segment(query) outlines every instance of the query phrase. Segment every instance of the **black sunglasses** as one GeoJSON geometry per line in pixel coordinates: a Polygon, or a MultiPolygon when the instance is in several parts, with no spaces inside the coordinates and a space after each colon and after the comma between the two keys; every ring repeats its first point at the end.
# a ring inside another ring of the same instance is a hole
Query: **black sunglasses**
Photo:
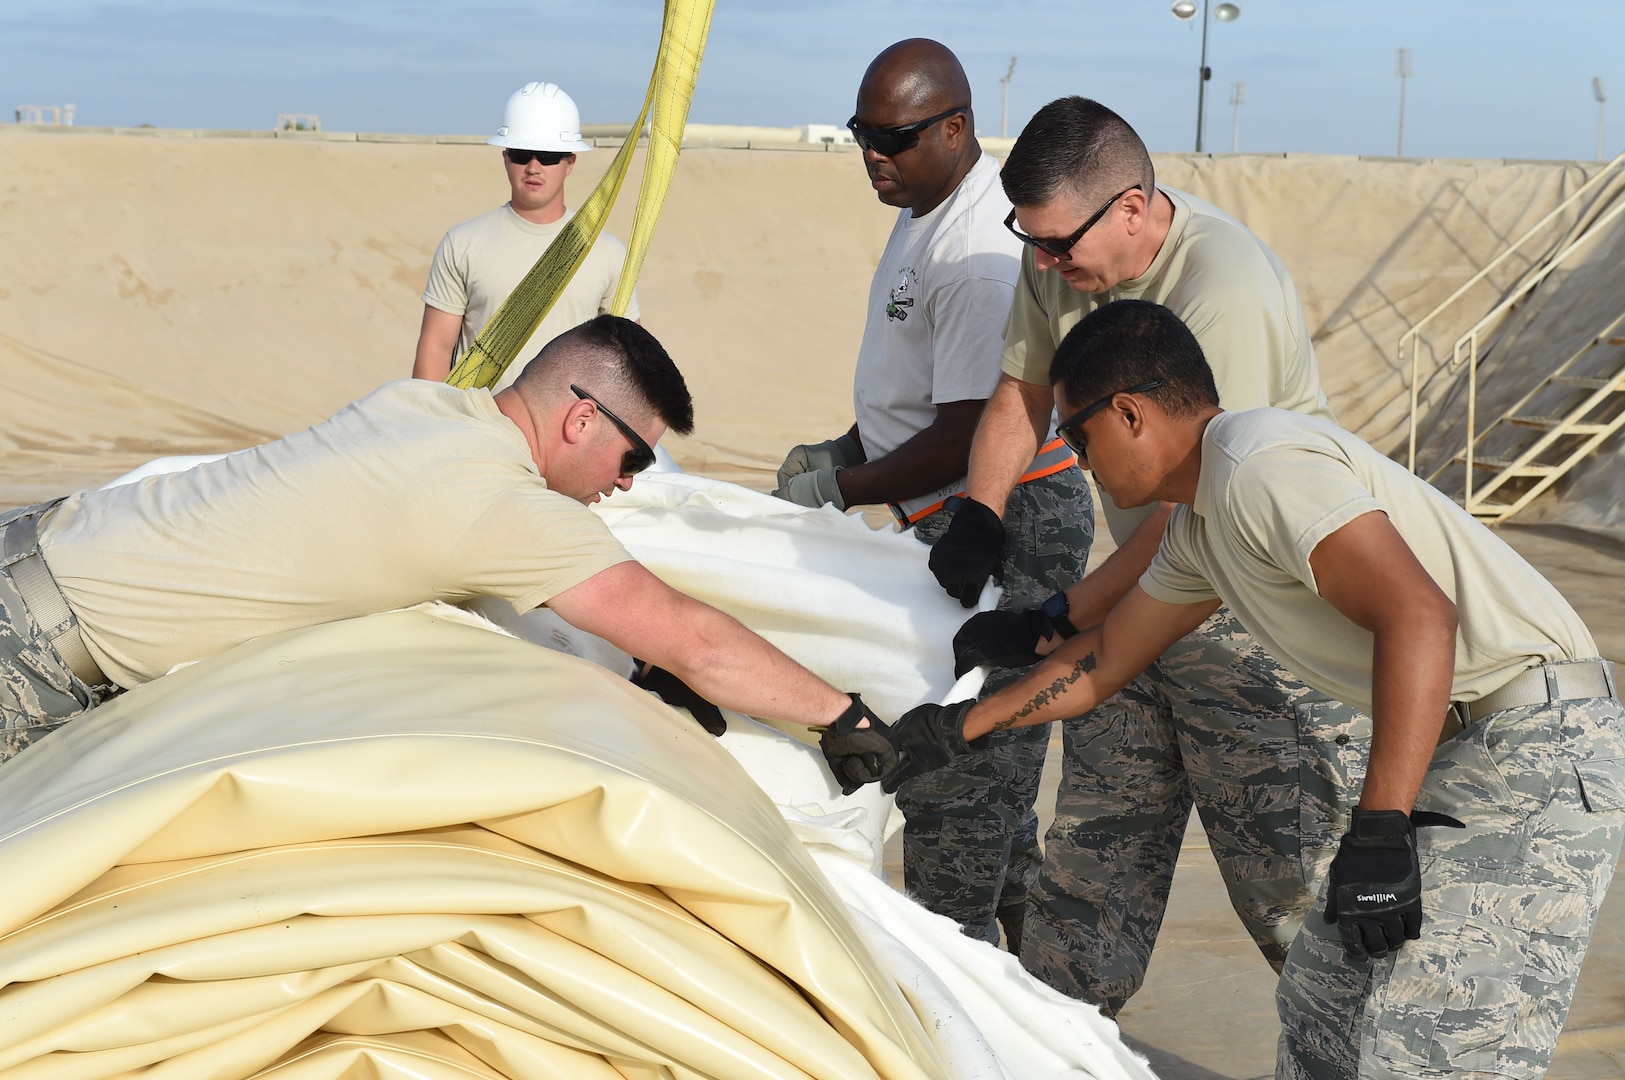
{"type": "Polygon", "coordinates": [[[1131,191],[1144,189],[1137,184],[1114,195],[1068,237],[1063,239],[1038,238],[1021,232],[1016,226],[1016,212],[1013,208],[1005,220],[1005,225],[1014,236],[1023,243],[1040,249],[1060,260],[1069,259],[1072,249],[1087,231],[1099,221],[1120,199],[1131,191]]]}
{"type": "Polygon", "coordinates": [[[525,166],[534,160],[545,166],[555,166],[572,154],[564,152],[556,152],[515,149],[505,149],[504,154],[508,161],[516,166],[525,166]]]}
{"type": "Polygon", "coordinates": [[[856,114],[845,124],[862,150],[890,158],[918,145],[920,133],[937,123],[957,114],[967,112],[968,107],[957,107],[911,124],[889,128],[867,128],[861,126],[856,114]]]}
{"type": "Polygon", "coordinates": [[[1086,440],[1082,432],[1082,424],[1109,405],[1118,394],[1134,394],[1148,392],[1163,385],[1163,380],[1154,380],[1125,389],[1106,396],[1061,421],[1056,428],[1058,438],[1081,459],[1087,460],[1086,440]]]}
{"type": "Polygon", "coordinates": [[[570,388],[579,399],[591,401],[618,429],[631,442],[631,447],[623,456],[621,466],[621,476],[628,477],[636,475],[654,464],[656,456],[652,447],[632,428],[591,394],[571,383],[570,388]]]}

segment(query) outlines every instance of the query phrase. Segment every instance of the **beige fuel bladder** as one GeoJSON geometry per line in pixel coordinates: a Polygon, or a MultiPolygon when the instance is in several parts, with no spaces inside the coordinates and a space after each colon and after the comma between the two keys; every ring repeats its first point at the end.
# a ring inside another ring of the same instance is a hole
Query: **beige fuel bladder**
{"type": "Polygon", "coordinates": [[[0,783],[0,1065],[7,1078],[92,1078],[145,1068],[147,1077],[785,1077],[934,1077],[945,1071],[902,991],[871,956],[850,916],[770,801],[711,736],[596,666],[417,608],[263,639],[134,690],[8,764],[0,783]]]}

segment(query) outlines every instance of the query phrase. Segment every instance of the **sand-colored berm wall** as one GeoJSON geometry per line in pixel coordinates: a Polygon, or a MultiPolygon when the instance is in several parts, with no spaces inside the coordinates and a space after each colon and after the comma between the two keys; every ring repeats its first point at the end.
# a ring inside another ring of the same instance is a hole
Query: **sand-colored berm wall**
{"type": "MultiPolygon", "coordinates": [[[[502,203],[507,190],[497,150],[480,145],[51,133],[0,128],[0,503],[10,505],[104,480],[154,456],[235,448],[305,427],[382,382],[409,373],[429,261],[445,228],[502,203]]],[[[851,423],[850,385],[869,278],[895,216],[869,190],[858,155],[850,151],[690,148],[684,155],[639,286],[644,322],[667,344],[696,393],[697,434],[671,446],[684,468],[764,487],[789,444],[836,435],[851,423]]],[[[1598,167],[1568,163],[1406,162],[1327,157],[1198,157],[1158,156],[1159,180],[1209,199],[1240,217],[1281,254],[1297,278],[1333,404],[1346,424],[1391,451],[1405,435],[1409,375],[1394,362],[1398,336],[1586,180],[1598,167]]],[[[1511,260],[1428,335],[1429,369],[1454,339],[1581,220],[1617,197],[1616,182],[1550,227],[1528,255],[1511,260]]],[[[1625,280],[1614,272],[1625,230],[1614,229],[1589,257],[1594,270],[1555,281],[1567,328],[1625,310],[1625,280]]],[[[1614,529],[1612,482],[1591,473],[1587,524],[1614,529]]],[[[610,163],[611,149],[582,155],[569,187],[578,202],[610,163]]],[[[1535,370],[1551,350],[1526,331],[1508,368],[1535,370]]],[[[626,237],[636,188],[629,182],[609,228],[626,237]]],[[[1562,518],[1566,488],[1536,510],[1546,520],[1562,518]]]]}

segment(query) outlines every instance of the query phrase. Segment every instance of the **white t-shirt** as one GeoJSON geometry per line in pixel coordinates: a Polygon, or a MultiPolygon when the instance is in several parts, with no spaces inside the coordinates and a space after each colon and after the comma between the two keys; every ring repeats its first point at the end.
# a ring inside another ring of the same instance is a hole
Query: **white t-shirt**
{"type": "Polygon", "coordinates": [[[1491,531],[1437,490],[1353,435],[1322,419],[1275,408],[1218,414],[1205,429],[1196,501],[1175,508],[1158,554],[1139,583],[1150,596],[1168,603],[1190,603],[1219,597],[1266,648],[1311,686],[1366,713],[1372,711],[1372,636],[1321,599],[1308,559],[1321,540],[1367,512],[1383,511],[1431,577],[1456,605],[1459,615],[1452,699],[1471,702],[1498,688],[1519,671],[1542,662],[1595,657],[1598,651],[1589,631],[1557,590],[1491,531]]]}
{"type": "MultiPolygon", "coordinates": [[[[437,249],[422,299],[427,305],[464,318],[455,356],[465,354],[483,328],[573,216],[569,213],[552,223],[540,225],[527,221],[507,204],[449,230],[437,249]]],[[[557,335],[610,310],[626,254],[622,241],[602,231],[566,288],[494,387],[497,391],[511,384],[539,349],[557,335]]],[[[640,314],[635,292],[624,316],[636,320],[640,314]]]]}
{"type": "MultiPolygon", "coordinates": [[[[1075,291],[1057,272],[1037,270],[1030,252],[1024,255],[1006,333],[1002,370],[1025,382],[1049,385],[1049,367],[1060,341],[1082,318],[1103,304],[1123,299],[1149,300],[1170,308],[1193,331],[1212,370],[1221,405],[1232,412],[1270,406],[1335,420],[1321,386],[1317,362],[1294,281],[1279,257],[1235,218],[1201,199],[1171,188],[1159,188],[1175,208],[1169,232],[1147,271],[1099,296],[1075,291]]],[[[1101,504],[1114,539],[1121,545],[1153,508],[1123,510],[1102,491],[1101,504]]]]}
{"type": "Polygon", "coordinates": [[[82,627],[90,652],[109,678],[125,688],[157,678],[179,662],[203,659],[254,637],[439,599],[456,603],[482,594],[505,598],[522,612],[630,557],[586,505],[547,489],[518,427],[497,409],[490,392],[410,379],[388,384],[304,432],[177,473],[155,476],[122,487],[74,495],[59,506],[41,530],[41,552],[82,627]]]}
{"type": "MultiPolygon", "coordinates": [[[[882,459],[935,421],[937,403],[988,399],[998,380],[1003,328],[1018,271],[1021,244],[1002,224],[1011,207],[1000,186],[997,160],[984,154],[948,198],[929,213],[915,218],[907,208],[901,211],[872,279],[865,329],[857,361],[854,388],[855,416],[867,459],[882,459]]],[[[963,489],[962,478],[951,490],[963,489]]]]}

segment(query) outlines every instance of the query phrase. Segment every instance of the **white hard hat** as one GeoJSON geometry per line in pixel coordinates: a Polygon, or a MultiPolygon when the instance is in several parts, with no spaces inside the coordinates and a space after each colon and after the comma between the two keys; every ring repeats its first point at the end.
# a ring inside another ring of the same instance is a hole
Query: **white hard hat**
{"type": "Polygon", "coordinates": [[[579,112],[571,97],[555,84],[531,81],[509,98],[504,111],[503,123],[495,135],[487,140],[488,144],[507,148],[574,153],[590,151],[593,147],[584,141],[580,132],[579,112]]]}

